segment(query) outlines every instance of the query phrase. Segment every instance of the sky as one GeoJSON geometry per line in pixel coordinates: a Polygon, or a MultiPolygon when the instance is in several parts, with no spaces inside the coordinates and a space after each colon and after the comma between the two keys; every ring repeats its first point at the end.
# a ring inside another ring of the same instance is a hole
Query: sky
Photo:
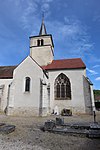
{"type": "Polygon", "coordinates": [[[40,29],[43,11],[44,12],[44,16],[46,28],[48,34],[52,34],[54,45],[54,51],[55,59],[81,58],[87,66],[87,75],[90,79],[94,85],[94,89],[100,89],[100,0],[0,0],[0,66],[18,65],[23,59],[29,55],[29,37],[32,36],[38,35],[40,29]]]}

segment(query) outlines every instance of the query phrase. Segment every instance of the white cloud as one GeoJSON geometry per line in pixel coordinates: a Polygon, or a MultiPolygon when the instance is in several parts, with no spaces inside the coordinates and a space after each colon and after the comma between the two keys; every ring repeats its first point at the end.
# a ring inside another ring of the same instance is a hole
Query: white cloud
{"type": "MultiPolygon", "coordinates": [[[[90,52],[93,47],[93,43],[90,43],[90,38],[87,32],[87,29],[77,18],[69,16],[64,16],[64,22],[58,21],[57,19],[50,21],[52,20],[47,19],[46,26],[48,30],[47,29],[47,33],[49,29],[49,33],[53,34],[53,38],[55,39],[55,42],[63,43],[67,55],[71,54],[71,57],[83,57],[88,53],[90,52]],[[71,51],[68,51],[69,50],[71,51]]],[[[24,0],[16,0],[16,2],[11,0],[10,1],[17,3],[17,7],[22,7],[21,10],[19,18],[21,23],[20,25],[26,30],[32,31],[30,32],[33,34],[38,34],[35,32],[39,30],[40,18],[40,14],[42,15],[43,10],[45,13],[45,18],[49,18],[51,11],[50,6],[51,8],[51,3],[55,1],[51,0],[26,0],[24,4],[24,0]]],[[[18,9],[19,11],[19,8],[18,9]]]]}
{"type": "Polygon", "coordinates": [[[91,60],[91,63],[94,62],[92,63],[97,62],[95,63],[100,63],[100,59],[98,55],[97,57],[94,53],[95,52],[90,52],[92,53],[88,53],[88,57],[90,58],[86,61],[90,62],[91,60]]]}
{"type": "Polygon", "coordinates": [[[87,67],[87,71],[92,75],[94,75],[99,74],[97,72],[88,68],[87,67]]]}
{"type": "Polygon", "coordinates": [[[100,65],[97,65],[93,66],[93,68],[97,68],[100,67],[100,65]]]}
{"type": "Polygon", "coordinates": [[[42,0],[42,2],[48,3],[54,1],[52,0],[42,0]]]}
{"type": "Polygon", "coordinates": [[[37,25],[39,22],[39,18],[40,14],[42,17],[42,12],[45,12],[45,16],[49,16],[47,15],[50,14],[50,3],[54,1],[52,0],[26,0],[24,3],[24,0],[18,0],[14,1],[12,0],[8,0],[12,2],[16,5],[16,9],[19,11],[20,8],[20,14],[19,19],[21,24],[24,29],[26,29],[30,30],[33,24],[33,28],[34,26],[37,27],[37,25]]]}
{"type": "Polygon", "coordinates": [[[34,16],[37,16],[35,14],[37,11],[38,7],[37,3],[32,1],[33,0],[29,0],[28,2],[27,0],[27,4],[26,7],[25,7],[21,17],[21,21],[24,28],[25,29],[30,29],[31,23],[31,18],[32,14],[34,14],[33,17],[33,20],[37,20],[36,19],[34,16]]]}
{"type": "Polygon", "coordinates": [[[94,15],[93,20],[95,23],[96,21],[100,22],[100,15],[99,14],[95,14],[97,15],[94,15]]]}
{"type": "Polygon", "coordinates": [[[49,5],[48,3],[45,3],[41,6],[41,10],[44,12],[48,11],[50,6],[49,5]]]}
{"type": "Polygon", "coordinates": [[[94,80],[99,81],[100,79],[100,77],[98,77],[94,80]]]}
{"type": "Polygon", "coordinates": [[[53,33],[53,37],[54,37],[56,42],[63,43],[63,47],[64,47],[67,55],[71,54],[71,57],[83,57],[93,49],[93,43],[90,42],[90,38],[87,32],[87,28],[78,20],[76,18],[74,19],[70,17],[65,17],[65,22],[61,22],[56,20],[51,23],[52,22],[47,22],[48,28],[50,33],[53,33]]]}
{"type": "Polygon", "coordinates": [[[52,1],[53,3],[53,0],[41,0],[40,2],[41,6],[41,10],[40,11],[44,12],[47,17],[48,13],[49,15],[51,11],[50,10],[50,5],[52,1]]]}

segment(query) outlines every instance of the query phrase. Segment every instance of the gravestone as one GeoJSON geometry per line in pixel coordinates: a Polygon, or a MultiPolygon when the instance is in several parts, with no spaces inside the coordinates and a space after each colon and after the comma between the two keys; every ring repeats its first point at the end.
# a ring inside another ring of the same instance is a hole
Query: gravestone
{"type": "Polygon", "coordinates": [[[54,113],[55,115],[59,115],[59,110],[57,104],[54,109],[54,113]]]}
{"type": "Polygon", "coordinates": [[[7,134],[13,132],[15,130],[15,126],[13,125],[11,125],[1,124],[0,129],[0,133],[2,133],[7,134]]]}
{"type": "Polygon", "coordinates": [[[64,118],[56,118],[56,125],[64,125],[64,118]]]}
{"type": "Polygon", "coordinates": [[[45,130],[51,130],[56,127],[55,121],[51,120],[47,120],[49,121],[46,121],[44,126],[45,130]]]}

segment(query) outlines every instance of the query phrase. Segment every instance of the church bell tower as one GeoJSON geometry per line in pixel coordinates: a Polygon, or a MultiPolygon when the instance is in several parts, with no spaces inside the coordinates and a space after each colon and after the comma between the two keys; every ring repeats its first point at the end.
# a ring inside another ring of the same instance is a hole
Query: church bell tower
{"type": "Polygon", "coordinates": [[[44,22],[44,18],[42,18],[42,22],[39,34],[38,36],[31,36],[30,39],[30,55],[40,66],[44,66],[50,64],[52,61],[54,56],[54,52],[53,50],[54,46],[52,38],[52,35],[51,34],[47,34],[46,29],[44,22]]]}

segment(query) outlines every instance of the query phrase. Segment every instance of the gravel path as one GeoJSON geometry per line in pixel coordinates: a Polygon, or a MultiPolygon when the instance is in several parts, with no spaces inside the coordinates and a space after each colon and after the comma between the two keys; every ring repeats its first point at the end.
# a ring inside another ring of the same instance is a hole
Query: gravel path
{"type": "MultiPolygon", "coordinates": [[[[0,116],[0,123],[4,123],[11,124],[16,126],[16,130],[12,133],[8,134],[0,134],[0,150],[100,150],[100,139],[89,139],[85,137],[78,136],[64,135],[55,134],[47,132],[43,132],[39,130],[40,125],[41,125],[48,119],[55,119],[56,116],[46,117],[41,118],[39,117],[12,117],[1,115],[0,116]]],[[[93,120],[93,116],[82,115],[80,116],[64,117],[64,119],[66,123],[73,122],[92,122],[93,120]]],[[[100,113],[98,113],[97,116],[97,120],[100,124],[100,113]]]]}
{"type": "Polygon", "coordinates": [[[10,142],[3,141],[5,140],[1,137],[3,136],[0,136],[0,150],[48,150],[50,149],[45,149],[39,146],[32,146],[31,144],[27,144],[26,142],[26,144],[20,141],[15,141],[13,142],[14,141],[10,142]],[[1,139],[2,139],[2,140],[1,141],[1,139]]]}

